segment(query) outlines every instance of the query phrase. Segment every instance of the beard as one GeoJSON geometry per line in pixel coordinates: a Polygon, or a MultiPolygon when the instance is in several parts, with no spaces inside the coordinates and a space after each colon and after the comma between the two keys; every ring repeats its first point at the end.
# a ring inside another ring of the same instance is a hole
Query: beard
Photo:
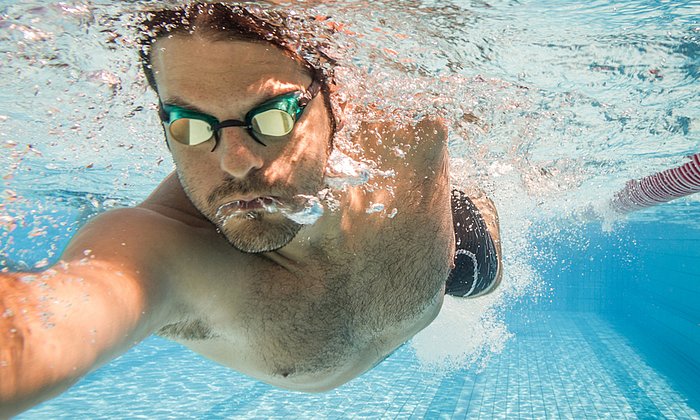
{"type": "Polygon", "coordinates": [[[252,211],[240,216],[229,217],[224,220],[217,220],[211,221],[216,225],[218,230],[236,250],[247,253],[258,253],[274,251],[284,247],[293,240],[301,229],[301,225],[277,213],[273,214],[263,211],[252,211]]]}
{"type": "MultiPolygon", "coordinates": [[[[190,186],[178,170],[178,176],[186,194],[195,207],[214,225],[219,233],[236,249],[245,253],[260,253],[278,250],[291,242],[304,226],[286,217],[278,211],[271,212],[261,208],[257,208],[246,211],[239,211],[233,216],[223,216],[219,214],[219,210],[228,203],[227,198],[259,194],[273,195],[282,205],[293,202],[293,197],[300,192],[291,193],[289,185],[268,184],[253,175],[243,180],[228,178],[218,186],[203,200],[190,186]]],[[[314,196],[323,189],[323,176],[312,177],[306,174],[302,178],[302,185],[307,186],[303,189],[314,196]]]]}

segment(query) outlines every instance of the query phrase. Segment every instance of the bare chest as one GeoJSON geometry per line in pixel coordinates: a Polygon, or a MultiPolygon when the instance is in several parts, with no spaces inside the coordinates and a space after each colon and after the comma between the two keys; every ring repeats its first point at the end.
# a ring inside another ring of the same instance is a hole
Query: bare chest
{"type": "Polygon", "coordinates": [[[308,376],[324,375],[371,366],[430,322],[442,301],[436,297],[449,269],[441,241],[426,244],[425,239],[435,234],[413,239],[408,232],[403,241],[394,234],[395,241],[365,240],[365,247],[346,246],[333,252],[325,252],[297,267],[283,267],[263,258],[255,256],[234,262],[213,258],[203,264],[189,296],[190,304],[183,319],[162,329],[159,333],[180,342],[209,358],[270,383],[308,376]]]}

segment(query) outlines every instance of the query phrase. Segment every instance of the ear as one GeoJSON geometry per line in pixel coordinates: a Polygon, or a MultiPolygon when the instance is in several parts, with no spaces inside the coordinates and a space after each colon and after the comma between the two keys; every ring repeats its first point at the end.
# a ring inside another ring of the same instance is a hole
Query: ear
{"type": "Polygon", "coordinates": [[[343,118],[346,106],[347,106],[347,101],[340,97],[337,93],[339,89],[337,85],[333,82],[328,82],[327,85],[329,98],[328,102],[331,108],[331,112],[334,119],[335,127],[335,132],[339,131],[343,128],[344,124],[344,118],[343,118]]]}

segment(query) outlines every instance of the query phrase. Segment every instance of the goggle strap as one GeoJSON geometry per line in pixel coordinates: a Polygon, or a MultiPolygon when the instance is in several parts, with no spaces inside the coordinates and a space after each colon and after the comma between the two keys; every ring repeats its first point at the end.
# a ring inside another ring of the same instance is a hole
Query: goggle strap
{"type": "Polygon", "coordinates": [[[158,113],[160,120],[166,123],[169,122],[170,117],[169,116],[169,115],[164,109],[163,103],[162,103],[159,98],[158,105],[158,113]]]}

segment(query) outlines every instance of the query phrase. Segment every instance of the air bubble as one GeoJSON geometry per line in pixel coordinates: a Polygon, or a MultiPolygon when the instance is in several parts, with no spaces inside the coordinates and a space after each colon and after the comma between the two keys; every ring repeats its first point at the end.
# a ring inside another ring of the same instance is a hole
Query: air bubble
{"type": "Polygon", "coordinates": [[[366,213],[369,214],[377,213],[382,211],[385,207],[384,204],[378,203],[372,203],[368,209],[366,209],[366,213]]]}

